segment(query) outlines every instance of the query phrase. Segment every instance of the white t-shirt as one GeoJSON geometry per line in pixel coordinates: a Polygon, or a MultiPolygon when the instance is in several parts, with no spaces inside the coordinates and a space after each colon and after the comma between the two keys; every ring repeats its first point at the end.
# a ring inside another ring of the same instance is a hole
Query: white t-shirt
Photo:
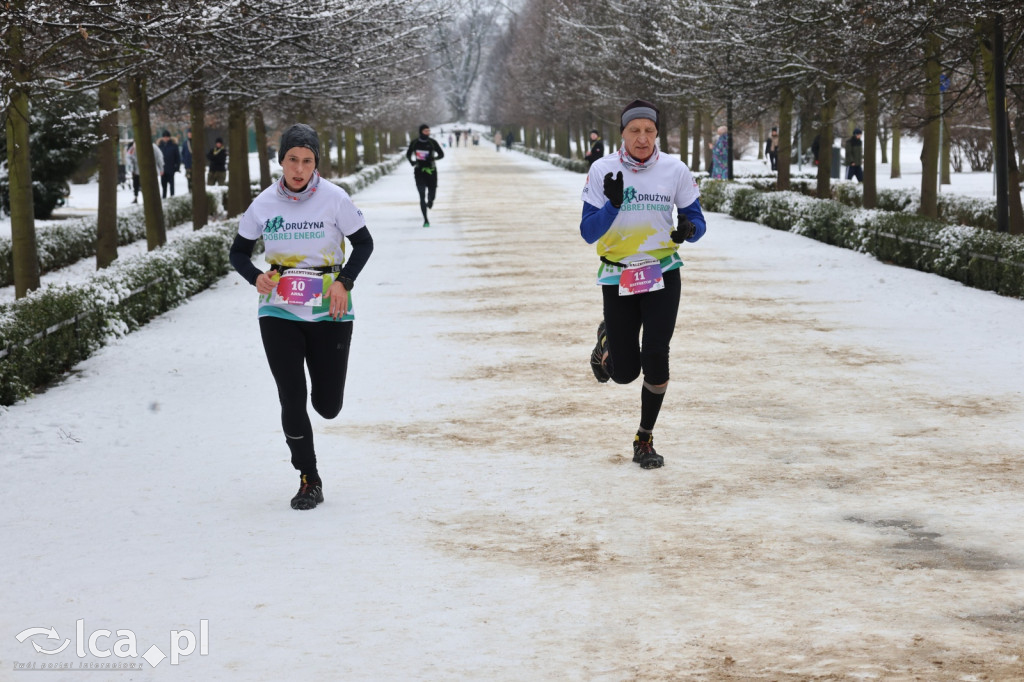
{"type": "MultiPolygon", "coordinates": [[[[252,203],[240,219],[238,232],[242,237],[253,240],[263,238],[267,263],[295,268],[341,265],[345,262],[345,238],[365,226],[363,215],[342,188],[316,176],[317,183],[299,195],[282,189],[280,180],[264,190],[252,203]]],[[[329,301],[326,297],[315,306],[300,306],[277,302],[273,293],[260,297],[259,316],[272,316],[309,321],[329,320],[329,301]]],[[[323,293],[334,280],[335,273],[324,274],[323,293]]],[[[350,292],[348,312],[340,321],[352,320],[352,297],[350,292]]]]}
{"type": "Polygon", "coordinates": [[[591,167],[582,194],[582,200],[600,209],[608,201],[603,191],[605,174],[622,172],[624,181],[623,202],[615,219],[609,229],[596,243],[597,254],[615,262],[625,262],[634,256],[644,254],[662,260],[676,253],[679,245],[672,241],[670,235],[674,228],[674,205],[676,209],[687,207],[699,198],[698,186],[687,166],[678,158],[659,152],[660,156],[654,165],[637,172],[622,164],[618,153],[609,154],[596,161],[591,167]]]}

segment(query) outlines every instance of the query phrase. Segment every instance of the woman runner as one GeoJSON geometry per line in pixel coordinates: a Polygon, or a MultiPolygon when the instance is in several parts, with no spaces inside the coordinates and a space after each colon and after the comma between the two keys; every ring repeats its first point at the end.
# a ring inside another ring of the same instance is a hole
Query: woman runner
{"type": "Polygon", "coordinates": [[[665,461],[653,448],[653,431],[669,382],[669,344],[674,330],[680,298],[680,258],[676,251],[682,241],[695,242],[705,234],[706,224],[699,202],[699,190],[686,164],[671,155],[661,155],[657,145],[660,113],[653,103],[637,99],[626,106],[621,115],[622,149],[593,162],[582,195],[583,207],[580,231],[586,242],[595,245],[601,261],[596,282],[602,286],[604,320],[598,326],[597,343],[591,355],[591,369],[599,382],[631,383],[643,372],[640,424],[633,442],[633,461],[645,469],[661,467],[665,461]],[[678,228],[673,227],[673,205],[678,209],[678,228]]]}
{"type": "Polygon", "coordinates": [[[230,254],[231,265],[259,292],[259,323],[266,356],[278,390],[283,430],[294,468],[300,472],[300,488],[291,501],[292,509],[312,509],[324,500],[310,420],[306,409],[307,389],[304,370],[309,367],[312,407],[323,417],[333,419],[342,409],[353,320],[350,290],[373,250],[373,242],[362,215],[344,190],[322,179],[316,169],[319,161],[319,142],[316,132],[305,124],[295,124],[282,134],[278,155],[283,170],[282,179],[262,192],[243,214],[230,254]],[[262,273],[251,261],[255,243],[262,236],[271,270],[262,273]],[[345,261],[345,237],[352,245],[352,255],[345,261]]]}

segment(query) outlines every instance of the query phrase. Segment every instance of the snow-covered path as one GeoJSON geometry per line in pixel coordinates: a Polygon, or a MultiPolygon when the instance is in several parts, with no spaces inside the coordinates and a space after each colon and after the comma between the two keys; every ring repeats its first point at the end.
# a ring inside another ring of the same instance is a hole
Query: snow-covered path
{"type": "MultiPolygon", "coordinates": [[[[684,248],[683,299],[673,348],[673,379],[655,436],[667,467],[643,472],[628,459],[638,416],[639,386],[597,385],[586,363],[601,310],[592,251],[577,235],[582,176],[486,146],[451,150],[440,164],[439,199],[423,230],[408,167],[356,195],[378,247],[356,288],[356,320],[346,406],[338,420],[314,422],[327,503],[311,512],[292,512],[287,503],[297,484],[280,431],[276,393],[260,347],[252,289],[236,275],[84,362],[67,381],[0,414],[0,505],[0,679],[22,679],[16,666],[134,664],[143,670],[111,672],[104,679],[573,680],[744,679],[1019,679],[1024,676],[1024,304],[721,215],[710,215],[708,237],[684,248]],[[207,621],[209,649],[151,665],[114,649],[123,629],[134,632],[139,657],[153,644],[165,655],[199,633],[207,621]],[[87,638],[103,628],[94,645],[115,655],[76,654],[76,620],[87,638]],[[53,626],[60,637],[15,639],[26,628],[53,626]],[[55,650],[65,638],[72,642],[60,655],[37,654],[30,642],[55,650]]],[[[41,674],[44,679],[79,679],[61,671],[41,674]]]]}

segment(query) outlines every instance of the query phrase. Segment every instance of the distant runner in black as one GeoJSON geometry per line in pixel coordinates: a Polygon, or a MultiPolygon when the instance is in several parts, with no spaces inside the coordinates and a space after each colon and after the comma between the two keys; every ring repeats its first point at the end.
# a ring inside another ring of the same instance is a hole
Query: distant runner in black
{"type": "Polygon", "coordinates": [[[428,209],[432,208],[437,188],[437,169],[434,161],[444,158],[444,153],[437,141],[430,137],[430,127],[426,124],[421,124],[419,128],[419,136],[410,144],[406,154],[407,158],[414,167],[415,180],[420,199],[420,206],[424,221],[423,227],[429,227],[428,209]]]}

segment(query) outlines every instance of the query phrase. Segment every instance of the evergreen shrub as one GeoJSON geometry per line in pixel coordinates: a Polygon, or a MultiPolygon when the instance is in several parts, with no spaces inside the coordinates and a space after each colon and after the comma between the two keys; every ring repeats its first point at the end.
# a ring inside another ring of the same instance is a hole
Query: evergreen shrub
{"type": "MultiPolygon", "coordinates": [[[[238,219],[208,225],[150,252],[118,260],[83,283],[74,285],[45,286],[16,301],[0,304],[0,405],[9,405],[57,379],[112,338],[123,336],[210,286],[230,271],[229,251],[237,231],[238,219]]],[[[400,155],[335,182],[351,193],[361,190],[393,169],[405,159],[400,155]]],[[[191,217],[191,202],[183,197],[168,200],[165,209],[168,221],[185,222],[191,217]]],[[[133,208],[124,222],[125,234],[145,236],[144,221],[133,208]]],[[[119,233],[123,219],[119,214],[119,233]]]]}
{"type": "Polygon", "coordinates": [[[237,231],[237,220],[210,225],[145,254],[118,260],[82,284],[43,287],[18,300],[0,306],[0,404],[8,405],[55,379],[87,357],[110,338],[126,334],[209,286],[229,270],[228,251],[237,231]]]}
{"type": "MultiPolygon", "coordinates": [[[[820,200],[795,192],[761,192],[738,183],[718,180],[704,180],[701,184],[701,204],[708,211],[727,213],[739,219],[758,222],[777,229],[791,231],[827,243],[868,253],[882,261],[937,274],[977,288],[994,291],[1003,295],[1024,298],[1024,237],[966,225],[951,225],[910,212],[854,208],[832,200],[820,200]]],[[[887,196],[895,205],[904,202],[908,194],[898,190],[887,196]]],[[[964,210],[973,210],[976,204],[966,201],[964,210]]]]}
{"type": "MultiPolygon", "coordinates": [[[[96,252],[96,220],[92,218],[80,218],[38,228],[36,232],[36,243],[40,275],[72,264],[84,258],[94,256],[96,252]]],[[[142,206],[133,206],[118,212],[117,221],[118,245],[125,246],[146,237],[144,210],[142,206]]],[[[191,221],[191,195],[180,195],[165,200],[163,204],[166,225],[174,226],[191,221]]],[[[0,237],[0,287],[14,284],[12,243],[10,237],[0,237]]],[[[208,192],[208,204],[212,211],[216,206],[216,196],[208,192]]]]}

